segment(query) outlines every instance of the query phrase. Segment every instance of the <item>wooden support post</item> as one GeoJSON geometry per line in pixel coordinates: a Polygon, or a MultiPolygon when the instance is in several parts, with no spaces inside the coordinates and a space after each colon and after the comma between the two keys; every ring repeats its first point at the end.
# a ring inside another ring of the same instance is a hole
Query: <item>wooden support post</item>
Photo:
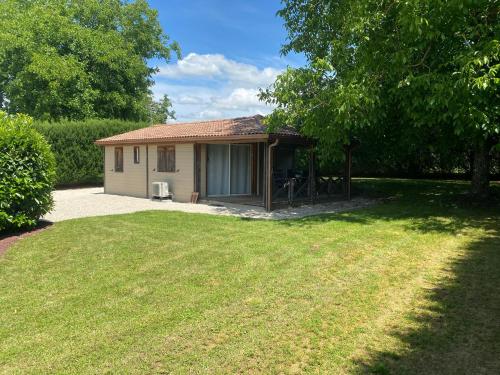
{"type": "Polygon", "coordinates": [[[262,197],[263,205],[266,209],[267,211],[267,197],[268,199],[267,192],[268,187],[267,178],[268,177],[267,168],[268,148],[266,143],[263,143],[263,153],[262,174],[262,197]]]}
{"type": "Polygon", "coordinates": [[[314,148],[312,145],[309,151],[309,184],[308,188],[309,192],[309,196],[311,203],[314,203],[316,195],[316,183],[315,162],[315,157],[314,148]]]}
{"type": "Polygon", "coordinates": [[[196,192],[200,193],[201,185],[201,144],[196,143],[198,144],[194,144],[195,163],[194,170],[194,192],[196,192]]]}
{"type": "Polygon", "coordinates": [[[347,145],[345,148],[345,154],[346,158],[345,163],[345,196],[347,200],[351,200],[351,179],[352,157],[352,149],[351,145],[347,145]]]}
{"type": "Polygon", "coordinates": [[[267,181],[267,188],[266,211],[272,211],[272,196],[273,190],[272,192],[273,182],[273,163],[274,149],[279,143],[279,139],[276,140],[266,148],[268,149],[267,156],[267,165],[266,169],[267,181]]]}

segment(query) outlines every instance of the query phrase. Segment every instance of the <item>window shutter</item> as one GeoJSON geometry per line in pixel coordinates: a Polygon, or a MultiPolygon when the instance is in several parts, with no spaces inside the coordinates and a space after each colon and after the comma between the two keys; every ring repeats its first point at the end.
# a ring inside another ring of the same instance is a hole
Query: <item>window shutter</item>
{"type": "Polygon", "coordinates": [[[157,149],[157,157],[158,159],[157,164],[157,168],[158,172],[165,172],[165,152],[164,147],[160,146],[158,146],[157,149]]]}
{"type": "Polygon", "coordinates": [[[167,171],[170,172],[175,172],[175,146],[169,146],[165,149],[167,149],[167,171]]]}
{"type": "Polygon", "coordinates": [[[115,172],[123,172],[123,148],[121,147],[115,147],[115,172]]]}
{"type": "Polygon", "coordinates": [[[157,166],[158,172],[175,172],[175,146],[157,146],[157,155],[158,161],[157,166]]]}

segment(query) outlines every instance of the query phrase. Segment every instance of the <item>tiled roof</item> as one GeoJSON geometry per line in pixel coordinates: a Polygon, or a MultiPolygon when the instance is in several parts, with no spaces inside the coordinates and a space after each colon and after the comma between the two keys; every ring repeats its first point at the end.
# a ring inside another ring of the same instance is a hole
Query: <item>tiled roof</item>
{"type": "MultiPolygon", "coordinates": [[[[159,141],[173,141],[180,142],[201,139],[251,139],[267,139],[269,135],[266,130],[266,126],[262,122],[263,117],[257,114],[256,116],[217,120],[152,126],[116,135],[96,141],[98,145],[129,143],[153,143],[159,141]]],[[[275,135],[289,137],[301,137],[293,128],[285,127],[272,134],[275,135]]]]}

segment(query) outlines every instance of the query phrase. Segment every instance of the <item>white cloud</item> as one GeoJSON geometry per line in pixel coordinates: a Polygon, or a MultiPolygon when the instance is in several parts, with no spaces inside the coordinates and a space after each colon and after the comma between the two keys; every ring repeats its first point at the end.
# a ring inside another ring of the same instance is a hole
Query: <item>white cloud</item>
{"type": "Polygon", "coordinates": [[[154,97],[159,98],[166,93],[171,99],[177,115],[177,121],[186,121],[200,119],[227,118],[259,114],[269,114],[273,108],[258,100],[259,88],[266,87],[273,83],[276,77],[282,71],[273,67],[258,68],[257,66],[228,59],[220,54],[210,54],[202,55],[191,53],[175,64],[160,67],[160,72],[155,76],[154,97]]]}
{"type": "Polygon", "coordinates": [[[213,104],[220,108],[231,109],[245,108],[258,107],[262,105],[258,98],[258,89],[253,89],[237,88],[230,93],[229,96],[216,99],[213,104]]]}
{"type": "Polygon", "coordinates": [[[234,61],[220,54],[206,54],[202,55],[194,53],[190,53],[184,59],[180,60],[174,65],[166,65],[161,67],[158,76],[176,80],[188,78],[199,77],[214,79],[219,79],[246,86],[267,86],[274,82],[277,76],[281,71],[272,67],[268,67],[261,69],[253,65],[234,61]]]}
{"type": "Polygon", "coordinates": [[[222,117],[222,112],[221,112],[217,110],[212,110],[208,109],[199,113],[199,118],[204,119],[214,119],[222,117]]]}
{"type": "Polygon", "coordinates": [[[203,96],[189,95],[181,95],[180,97],[175,99],[175,102],[179,104],[188,104],[186,105],[193,104],[206,104],[207,102],[206,98],[202,97],[203,96]]]}

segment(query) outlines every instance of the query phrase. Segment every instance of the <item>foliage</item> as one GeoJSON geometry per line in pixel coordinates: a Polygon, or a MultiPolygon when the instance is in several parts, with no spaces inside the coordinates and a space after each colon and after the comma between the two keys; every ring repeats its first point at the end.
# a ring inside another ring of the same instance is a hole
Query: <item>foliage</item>
{"type": "MultiPolygon", "coordinates": [[[[378,127],[365,127],[354,133],[360,145],[353,153],[353,174],[360,176],[396,176],[400,177],[445,176],[470,177],[472,165],[472,155],[458,137],[447,128],[438,127],[430,128],[426,133],[412,127],[394,126],[395,121],[388,121],[378,127]]],[[[492,166],[491,170],[492,174],[498,173],[492,166]]]]}
{"type": "Polygon", "coordinates": [[[71,1],[57,0],[26,1],[21,0],[5,0],[0,2],[0,100],[0,107],[11,113],[26,113],[37,119],[48,120],[96,118],[113,118],[147,121],[149,114],[151,75],[157,71],[146,64],[149,59],[169,60],[172,51],[179,53],[178,44],[169,42],[168,36],[164,34],[159,23],[157,10],[151,9],[145,0],[126,1],[122,0],[108,0],[104,1],[86,0],[71,1]]]}
{"type": "Polygon", "coordinates": [[[166,124],[169,119],[175,119],[175,112],[172,108],[172,104],[168,96],[169,95],[165,95],[158,101],[151,101],[150,108],[150,116],[149,120],[150,124],[166,124]]]}
{"type": "Polygon", "coordinates": [[[458,204],[456,199],[467,187],[464,183],[370,180],[353,182],[356,190],[396,197],[390,202],[355,211],[290,220],[244,220],[234,217],[156,211],[72,220],[56,223],[49,229],[16,243],[0,259],[0,355],[3,373],[99,373],[103,372],[135,374],[154,373],[201,373],[230,374],[237,373],[368,374],[372,367],[384,367],[392,374],[495,374],[500,367],[498,309],[500,302],[500,216],[499,207],[473,208],[458,204]]]}
{"type": "Polygon", "coordinates": [[[57,168],[57,184],[61,185],[84,184],[98,184],[103,182],[103,153],[100,147],[93,143],[98,139],[133,130],[146,126],[146,123],[115,120],[87,120],[78,122],[70,121],[64,121],[56,123],[40,122],[36,122],[35,126],[38,131],[42,133],[50,144],[55,155],[57,168]]]}
{"type": "Polygon", "coordinates": [[[304,134],[318,138],[324,155],[338,157],[340,146],[367,128],[371,128],[383,135],[387,126],[406,129],[400,135],[411,134],[413,138],[397,138],[402,147],[412,146],[412,142],[433,133],[440,136],[439,143],[430,142],[435,149],[448,150],[456,147],[476,150],[475,158],[486,157],[491,147],[497,143],[500,131],[500,27],[498,2],[485,0],[469,1],[453,0],[449,1],[355,0],[325,1],[321,0],[286,0],[279,14],[283,17],[288,33],[288,41],[282,49],[285,54],[292,51],[305,54],[309,62],[307,67],[285,71],[271,88],[261,93],[261,98],[278,106],[268,121],[275,127],[284,124],[296,124],[304,134]],[[481,155],[481,149],[488,150],[481,155]]]}
{"type": "Polygon", "coordinates": [[[0,232],[8,230],[14,230],[35,225],[40,217],[49,211],[53,203],[51,194],[55,178],[55,164],[54,157],[47,142],[33,127],[31,118],[25,115],[10,116],[0,110],[0,232]]]}

